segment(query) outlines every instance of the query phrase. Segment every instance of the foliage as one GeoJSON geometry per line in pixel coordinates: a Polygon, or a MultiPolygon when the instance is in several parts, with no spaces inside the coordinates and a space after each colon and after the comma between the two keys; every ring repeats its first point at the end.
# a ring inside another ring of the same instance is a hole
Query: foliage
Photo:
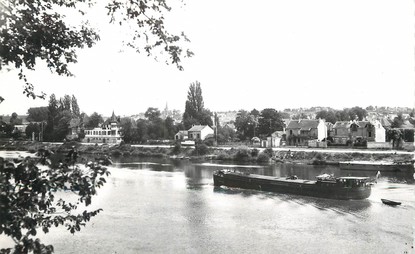
{"type": "MultiPolygon", "coordinates": [[[[67,155],[65,162],[60,163],[55,169],[51,167],[49,150],[39,150],[38,154],[39,158],[28,158],[9,161],[0,158],[0,221],[0,233],[12,238],[15,242],[14,253],[53,253],[53,245],[43,245],[39,239],[34,239],[39,229],[48,234],[51,227],[65,226],[72,234],[81,230],[81,226],[85,226],[88,221],[99,213],[101,209],[88,211],[86,207],[92,203],[92,197],[105,182],[105,177],[109,172],[98,164],[88,163],[84,169],[76,165],[77,153],[73,148],[67,155]],[[61,191],[69,192],[78,199],[74,202],[59,198],[61,191]],[[80,212],[84,205],[85,210],[80,212]]],[[[12,249],[2,249],[1,253],[10,253],[12,249]]]]}
{"type": "Polygon", "coordinates": [[[257,161],[260,162],[269,162],[270,158],[269,154],[267,152],[263,151],[264,152],[259,153],[257,157],[257,161]]]}
{"type": "Polygon", "coordinates": [[[176,142],[172,150],[172,154],[176,155],[180,153],[181,151],[181,144],[180,142],[176,142]]]}
{"type": "Polygon", "coordinates": [[[300,114],[296,114],[292,116],[292,120],[308,119],[308,115],[304,113],[298,113],[300,114]]]}
{"type": "Polygon", "coordinates": [[[159,109],[157,108],[149,107],[145,113],[144,115],[149,121],[153,121],[159,118],[160,118],[161,114],[159,109]]]}
{"type": "Polygon", "coordinates": [[[179,127],[174,124],[174,120],[172,118],[168,117],[165,119],[160,118],[159,110],[156,108],[150,108],[146,111],[148,119],[139,119],[136,121],[130,118],[121,118],[121,124],[123,139],[126,143],[143,143],[149,140],[168,140],[173,139],[179,127]]]}
{"type": "Polygon", "coordinates": [[[210,138],[206,138],[203,142],[205,145],[210,146],[214,146],[216,142],[215,143],[215,138],[213,137],[208,137],[210,138]]]}
{"type": "Polygon", "coordinates": [[[251,150],[251,156],[253,157],[257,157],[259,153],[259,150],[255,148],[251,150]]]}
{"type": "Polygon", "coordinates": [[[270,135],[274,132],[279,130],[283,130],[284,123],[283,122],[280,113],[274,109],[270,108],[265,108],[267,109],[262,110],[259,118],[258,125],[258,135],[262,135],[266,136],[270,135]]]}
{"type": "Polygon", "coordinates": [[[38,122],[47,121],[48,119],[48,113],[49,115],[48,107],[33,107],[28,109],[28,115],[27,120],[33,122],[38,122]]]}
{"type": "Polygon", "coordinates": [[[10,120],[10,123],[13,127],[14,125],[18,125],[22,124],[22,120],[19,118],[18,117],[17,113],[13,112],[15,113],[12,113],[10,120]]]}
{"type": "Polygon", "coordinates": [[[232,129],[228,127],[221,127],[219,126],[217,130],[217,139],[218,143],[225,143],[230,142],[234,140],[235,140],[236,136],[236,132],[232,129]]]}
{"type": "Polygon", "coordinates": [[[88,120],[84,124],[85,128],[92,128],[90,129],[100,126],[98,125],[104,122],[102,115],[101,115],[96,112],[95,112],[90,115],[88,120]]]}
{"type": "Polygon", "coordinates": [[[336,116],[334,112],[335,111],[331,111],[323,110],[316,113],[316,119],[325,119],[327,123],[328,122],[329,122],[333,124],[338,120],[336,120],[336,116]]]}
{"type": "Polygon", "coordinates": [[[235,126],[237,130],[237,135],[240,140],[245,140],[250,139],[254,136],[255,130],[254,130],[257,126],[257,124],[255,116],[245,110],[239,110],[236,117],[235,122],[235,126]]]}
{"type": "Polygon", "coordinates": [[[26,137],[32,137],[32,133],[34,133],[35,137],[35,138],[39,137],[39,132],[40,134],[41,129],[40,125],[36,123],[31,123],[27,126],[26,127],[25,131],[26,137]]]}
{"type": "MultiPolygon", "coordinates": [[[[7,1],[1,0],[0,5],[0,57],[0,70],[6,66],[14,67],[19,70],[19,78],[25,82],[24,92],[29,98],[45,97],[45,93],[37,94],[34,90],[34,85],[27,80],[24,69],[34,70],[38,61],[46,62],[47,66],[51,71],[61,75],[71,76],[69,65],[77,62],[77,50],[86,47],[92,47],[100,38],[96,30],[89,25],[86,15],[95,2],[91,0],[56,0],[34,1],[7,1]],[[66,15],[80,16],[77,24],[67,24],[66,15]]],[[[106,6],[110,22],[121,25],[126,24],[132,29],[132,37],[127,44],[138,52],[144,51],[147,55],[151,55],[154,50],[159,48],[161,52],[166,52],[171,61],[165,61],[176,65],[178,69],[182,70],[181,57],[189,57],[193,55],[191,51],[182,49],[180,42],[189,41],[183,32],[179,35],[169,33],[166,29],[163,16],[171,10],[165,0],[132,1],[111,0],[106,6]]]]}
{"type": "Polygon", "coordinates": [[[393,129],[387,129],[386,134],[387,141],[388,140],[392,140],[392,146],[398,148],[400,147],[402,139],[403,139],[403,134],[401,130],[400,129],[396,129],[392,128],[393,129]]]}
{"type": "Polygon", "coordinates": [[[209,149],[207,145],[202,143],[200,144],[196,144],[196,148],[195,148],[197,155],[205,155],[209,153],[209,149]]]}
{"type": "Polygon", "coordinates": [[[404,123],[403,114],[400,112],[397,117],[394,118],[392,123],[391,126],[393,128],[400,128],[404,123]]]}
{"type": "Polygon", "coordinates": [[[251,158],[250,149],[247,147],[238,147],[237,150],[236,154],[234,156],[234,160],[239,161],[249,161],[251,158]]]}
{"type": "Polygon", "coordinates": [[[209,110],[204,108],[204,104],[200,82],[196,81],[196,82],[190,84],[185,105],[185,112],[183,113],[183,117],[182,121],[185,129],[190,129],[194,125],[206,125],[213,126],[212,118],[212,114],[209,110]]]}

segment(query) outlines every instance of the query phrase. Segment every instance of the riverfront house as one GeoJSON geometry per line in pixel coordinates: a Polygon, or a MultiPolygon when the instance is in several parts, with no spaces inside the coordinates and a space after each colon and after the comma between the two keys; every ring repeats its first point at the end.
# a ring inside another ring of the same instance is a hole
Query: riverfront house
{"type": "Polygon", "coordinates": [[[113,111],[111,118],[107,119],[101,126],[91,129],[87,130],[85,130],[85,137],[82,142],[91,143],[107,143],[116,144],[122,142],[121,131],[120,123],[113,111]]]}
{"type": "Polygon", "coordinates": [[[338,121],[334,124],[332,133],[333,137],[333,142],[336,144],[346,144],[348,140],[354,141],[359,140],[365,140],[369,142],[385,142],[385,138],[386,132],[382,125],[377,119],[373,121],[338,121]]]}
{"type": "Polygon", "coordinates": [[[306,119],[301,119],[295,120],[290,121],[286,128],[286,136],[288,145],[307,145],[309,140],[316,140],[321,141],[327,137],[327,127],[324,120],[320,119],[316,120],[306,119]]]}
{"type": "Polygon", "coordinates": [[[209,137],[213,137],[214,135],[214,130],[210,127],[207,125],[194,125],[187,131],[188,133],[188,139],[193,140],[204,140],[209,137]]]}

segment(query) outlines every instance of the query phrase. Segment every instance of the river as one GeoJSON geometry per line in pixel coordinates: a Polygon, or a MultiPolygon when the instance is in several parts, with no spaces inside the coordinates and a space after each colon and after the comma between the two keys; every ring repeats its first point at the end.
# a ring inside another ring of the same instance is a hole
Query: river
{"type": "MultiPolygon", "coordinates": [[[[45,243],[54,245],[56,253],[269,253],[413,253],[415,206],[413,178],[411,174],[383,173],[377,184],[373,186],[371,198],[365,200],[343,201],[257,191],[213,187],[212,171],[226,167],[268,175],[285,176],[296,174],[299,178],[313,179],[317,174],[328,173],[338,176],[351,174],[333,166],[318,166],[283,164],[263,165],[237,165],[214,162],[199,162],[128,158],[116,160],[110,168],[111,174],[107,183],[93,200],[93,207],[103,208],[103,212],[93,218],[85,228],[73,235],[63,229],[52,229],[49,234],[42,236],[45,243]],[[402,206],[392,207],[382,204],[381,198],[402,201],[402,206]]],[[[373,172],[352,172],[353,174],[373,176],[373,172]]]]}

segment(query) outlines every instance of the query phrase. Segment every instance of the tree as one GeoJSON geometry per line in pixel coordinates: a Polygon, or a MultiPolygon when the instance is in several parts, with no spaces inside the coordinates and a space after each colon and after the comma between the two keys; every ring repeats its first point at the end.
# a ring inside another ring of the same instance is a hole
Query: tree
{"type": "MultiPolygon", "coordinates": [[[[75,165],[77,153],[73,148],[67,156],[67,160],[56,167],[52,167],[49,160],[50,152],[46,150],[40,150],[38,154],[39,158],[16,159],[14,164],[0,157],[0,233],[11,238],[15,242],[14,253],[53,253],[53,245],[43,245],[39,239],[34,239],[40,229],[46,234],[52,226],[64,226],[72,233],[79,231],[91,218],[99,213],[102,209],[88,211],[87,207],[92,203],[92,197],[105,182],[105,178],[109,173],[106,168],[88,162],[86,170],[75,165]],[[58,191],[64,191],[71,193],[71,197],[65,195],[68,200],[56,198],[58,191]],[[76,197],[75,202],[71,198],[76,197]]],[[[11,253],[12,249],[0,249],[0,253],[11,253]]]]}
{"type": "Polygon", "coordinates": [[[28,109],[28,115],[27,120],[33,122],[39,122],[46,121],[48,120],[48,116],[49,110],[48,112],[48,107],[33,107],[28,109]]]}
{"type": "Polygon", "coordinates": [[[244,110],[239,110],[236,117],[235,122],[235,126],[237,130],[237,135],[240,140],[244,140],[249,139],[253,137],[255,133],[254,129],[256,128],[257,124],[254,118],[248,111],[244,110]]]}
{"type": "Polygon", "coordinates": [[[306,114],[302,112],[303,113],[296,114],[292,116],[292,119],[295,120],[304,119],[308,119],[308,118],[307,114],[306,114]]]}
{"type": "Polygon", "coordinates": [[[99,124],[104,122],[102,116],[96,112],[92,113],[88,120],[85,124],[85,127],[88,128],[94,128],[99,126],[99,124]]]}
{"type": "Polygon", "coordinates": [[[54,132],[55,125],[55,121],[57,124],[58,106],[58,102],[54,94],[53,93],[50,97],[48,107],[48,117],[47,124],[45,128],[44,136],[45,140],[49,141],[53,141],[54,139],[53,130],[54,132]]]}
{"type": "Polygon", "coordinates": [[[144,115],[149,121],[153,121],[157,119],[158,118],[160,118],[161,114],[159,109],[157,108],[149,107],[145,113],[144,115]]]}
{"type": "Polygon", "coordinates": [[[350,119],[350,115],[348,114],[348,110],[346,109],[342,109],[344,110],[337,110],[335,111],[336,121],[347,121],[352,120],[354,119],[350,119]]]}
{"type": "Polygon", "coordinates": [[[125,117],[120,119],[120,127],[121,125],[123,139],[125,143],[131,143],[133,140],[134,142],[134,124],[130,117],[125,117]]]}
{"type": "Polygon", "coordinates": [[[31,123],[26,127],[25,131],[26,137],[31,138],[33,133],[34,133],[35,137],[39,137],[40,129],[40,128],[39,124],[35,123],[31,123]]]}
{"type": "Polygon", "coordinates": [[[398,117],[395,117],[391,125],[392,128],[400,128],[403,124],[404,123],[403,114],[401,112],[396,116],[398,117]]]}
{"type": "Polygon", "coordinates": [[[18,117],[17,113],[13,112],[10,119],[10,123],[12,126],[22,124],[22,120],[18,118],[18,117]]]}
{"type": "Polygon", "coordinates": [[[324,110],[317,112],[316,117],[316,119],[325,119],[326,121],[334,124],[337,120],[336,121],[336,116],[334,112],[335,111],[329,110],[330,111],[324,110]]]}
{"type": "Polygon", "coordinates": [[[164,121],[165,130],[164,133],[164,139],[174,139],[174,135],[176,134],[178,130],[176,128],[174,124],[174,122],[173,118],[169,117],[167,117],[164,121]]]}
{"type": "Polygon", "coordinates": [[[356,106],[352,108],[347,112],[349,112],[350,120],[357,120],[362,121],[367,115],[367,111],[360,107],[356,106]]]}
{"type": "MultiPolygon", "coordinates": [[[[39,94],[34,91],[34,85],[26,78],[25,69],[34,70],[39,61],[45,62],[51,71],[60,75],[73,76],[68,65],[77,62],[77,50],[86,47],[92,47],[100,38],[97,30],[89,25],[86,15],[95,2],[91,0],[56,0],[34,1],[12,1],[0,0],[0,55],[0,70],[7,66],[16,68],[19,72],[19,78],[25,82],[24,93],[29,97],[35,98],[37,97],[46,98],[43,92],[39,94]],[[64,16],[73,14],[81,16],[78,24],[67,24],[64,16]]],[[[110,24],[127,25],[132,28],[131,38],[125,44],[140,52],[145,52],[149,57],[157,48],[162,52],[166,52],[169,59],[166,63],[176,65],[178,69],[182,71],[181,61],[182,57],[190,57],[194,54],[188,49],[182,49],[181,42],[190,42],[184,33],[178,35],[169,33],[164,22],[166,13],[170,11],[171,7],[167,5],[166,0],[135,1],[111,0],[106,6],[110,24]]]]}
{"type": "Polygon", "coordinates": [[[183,119],[182,121],[185,128],[188,129],[193,125],[207,125],[212,126],[213,124],[212,118],[212,114],[209,110],[204,108],[204,104],[200,82],[196,81],[195,83],[191,83],[189,87],[187,98],[185,105],[185,111],[183,115],[183,119]]]}
{"type": "Polygon", "coordinates": [[[68,134],[70,129],[69,129],[71,118],[72,120],[72,115],[70,111],[68,110],[64,110],[60,112],[59,113],[57,117],[57,123],[53,132],[54,134],[53,136],[55,141],[63,141],[66,137],[68,134]]]}
{"type": "Polygon", "coordinates": [[[391,140],[393,141],[392,146],[395,148],[399,148],[401,144],[402,138],[403,140],[403,135],[402,131],[398,129],[393,129],[394,128],[386,130],[387,140],[391,140]]]}
{"type": "Polygon", "coordinates": [[[72,101],[70,96],[68,95],[64,95],[63,99],[61,99],[62,101],[61,103],[63,110],[71,111],[71,103],[72,101]]]}
{"type": "Polygon", "coordinates": [[[148,132],[148,127],[147,120],[142,119],[138,119],[136,123],[137,125],[137,140],[140,142],[144,142],[148,140],[149,139],[148,132]]]}
{"type": "Polygon", "coordinates": [[[279,112],[274,109],[270,108],[265,108],[267,109],[262,110],[259,118],[258,125],[258,130],[259,134],[266,136],[270,135],[274,132],[278,130],[283,130],[284,123],[279,112]]]}
{"type": "Polygon", "coordinates": [[[72,114],[76,117],[80,118],[81,115],[80,110],[76,97],[73,95],[72,94],[71,102],[72,114]]]}

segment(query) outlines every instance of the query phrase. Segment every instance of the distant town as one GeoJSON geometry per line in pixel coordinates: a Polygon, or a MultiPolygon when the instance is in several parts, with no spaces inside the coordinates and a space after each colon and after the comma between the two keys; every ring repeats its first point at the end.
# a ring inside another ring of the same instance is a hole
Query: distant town
{"type": "Polygon", "coordinates": [[[262,147],[297,146],[313,147],[346,146],[386,149],[398,148],[405,149],[413,149],[415,124],[414,109],[406,107],[399,107],[369,106],[365,108],[357,106],[352,108],[334,109],[329,107],[289,108],[280,111],[271,108],[220,112],[213,112],[203,107],[203,98],[199,92],[200,84],[194,82],[189,89],[200,96],[188,96],[185,111],[169,109],[167,102],[164,109],[150,107],[144,112],[129,116],[120,116],[116,114],[116,110],[102,114],[95,112],[90,115],[82,113],[75,96],[66,95],[62,98],[57,98],[52,94],[49,99],[49,105],[44,107],[29,108],[26,115],[18,115],[12,112],[8,115],[0,116],[0,133],[2,141],[22,140],[60,142],[73,140],[85,143],[101,143],[116,144],[125,143],[138,144],[173,143],[180,142],[184,145],[202,142],[208,145],[222,145],[229,146],[243,144],[262,147]]]}

